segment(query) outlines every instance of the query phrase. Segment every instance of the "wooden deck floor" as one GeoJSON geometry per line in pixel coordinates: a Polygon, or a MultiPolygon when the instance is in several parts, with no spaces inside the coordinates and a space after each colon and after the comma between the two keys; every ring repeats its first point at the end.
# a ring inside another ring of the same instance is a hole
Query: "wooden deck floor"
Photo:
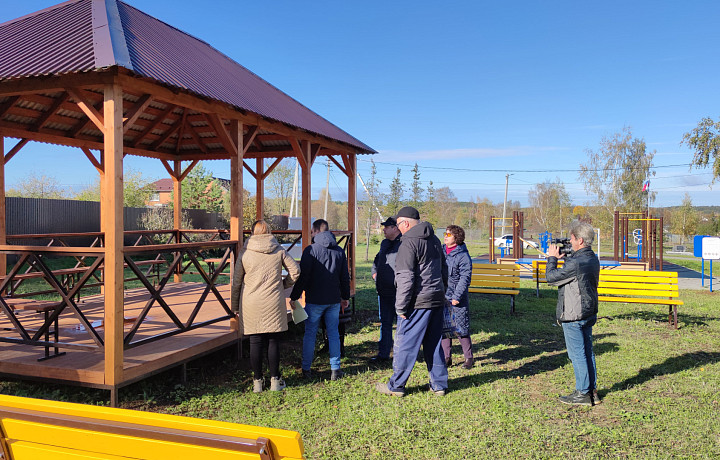
{"type": "MultiPolygon", "coordinates": [[[[44,355],[44,347],[4,343],[0,343],[0,374],[17,378],[40,379],[86,386],[106,388],[104,377],[104,356],[102,351],[88,351],[73,349],[61,349],[66,355],[39,362],[36,360],[44,355]]],[[[196,329],[132,348],[125,351],[124,358],[122,386],[228,345],[238,338],[238,332],[231,332],[229,319],[209,326],[196,329]]],[[[160,294],[181,321],[186,321],[204,290],[204,283],[169,283],[160,294]]],[[[132,341],[176,329],[174,324],[162,308],[156,302],[132,341]]],[[[60,341],[64,342],[89,345],[95,344],[73,313],[66,309],[59,319],[60,341]]],[[[150,298],[150,294],[144,289],[134,289],[125,292],[125,331],[127,332],[150,298]]],[[[102,295],[82,298],[78,305],[100,335],[104,335],[102,327],[104,304],[102,295]]],[[[218,300],[210,292],[193,323],[197,323],[223,316],[224,312],[218,300]]],[[[42,323],[43,317],[41,313],[25,311],[17,315],[25,327],[37,330],[42,323]]],[[[16,336],[8,319],[0,313],[0,334],[6,337],[16,336]]],[[[229,306],[230,300],[230,285],[215,285],[229,306]]]]}

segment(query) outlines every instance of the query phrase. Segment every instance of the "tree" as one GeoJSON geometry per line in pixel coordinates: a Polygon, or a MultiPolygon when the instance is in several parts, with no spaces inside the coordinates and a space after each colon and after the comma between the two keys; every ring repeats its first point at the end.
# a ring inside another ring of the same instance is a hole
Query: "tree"
{"type": "Polygon", "coordinates": [[[563,218],[567,219],[571,217],[566,210],[571,204],[570,196],[560,178],[556,178],[555,182],[548,180],[539,184],[529,191],[528,195],[533,217],[539,225],[541,229],[555,231],[560,230],[565,228],[565,222],[563,222],[563,218]]]}
{"type": "Polygon", "coordinates": [[[473,219],[481,232],[481,235],[489,235],[490,217],[497,214],[498,211],[496,205],[491,202],[488,198],[481,198],[477,197],[474,202],[473,209],[473,219]]]}
{"type": "MultiPolygon", "coordinates": [[[[129,168],[123,173],[123,185],[124,207],[145,207],[151,196],[154,191],[153,185],[153,181],[144,177],[140,171],[129,168]]],[[[100,183],[101,179],[98,175],[93,183],[90,184],[76,193],[73,198],[82,201],[100,201],[100,183]]]]}
{"type": "Polygon", "coordinates": [[[402,206],[403,198],[403,185],[400,177],[401,173],[401,169],[397,167],[396,174],[390,185],[390,190],[387,196],[387,200],[385,208],[385,214],[390,215],[396,214],[402,206]]]}
{"type": "Polygon", "coordinates": [[[287,214],[289,211],[293,185],[294,167],[290,162],[284,159],[278,164],[268,176],[265,182],[267,190],[271,200],[267,200],[269,210],[274,214],[287,214]]]}
{"type": "Polygon", "coordinates": [[[701,120],[696,128],[683,135],[682,143],[695,150],[691,165],[697,168],[707,167],[712,156],[713,160],[712,169],[713,173],[712,184],[720,175],[720,121],[715,122],[710,118],[705,117],[701,120]]]}
{"type": "Polygon", "coordinates": [[[370,173],[365,184],[367,199],[362,204],[362,216],[360,217],[366,224],[366,249],[365,260],[369,260],[370,231],[373,226],[373,222],[378,222],[377,210],[382,206],[382,195],[379,191],[381,180],[377,176],[377,167],[371,158],[371,166],[370,173]]]}
{"type": "Polygon", "coordinates": [[[443,187],[435,190],[435,198],[434,202],[435,212],[433,213],[436,217],[435,221],[428,218],[422,219],[428,221],[436,227],[440,225],[448,226],[447,225],[455,224],[457,203],[457,199],[452,191],[449,187],[443,187]]]}
{"type": "MultiPolygon", "coordinates": [[[[601,206],[603,211],[593,220],[606,231],[612,226],[612,216],[614,211],[620,209],[629,212],[638,212],[644,210],[648,202],[648,195],[642,191],[643,183],[656,173],[652,169],[655,151],[647,152],[645,140],[633,138],[630,127],[624,127],[621,131],[614,134],[610,137],[602,137],[598,151],[586,150],[589,159],[586,164],[581,164],[580,179],[584,184],[586,192],[597,197],[596,203],[601,206]]],[[[649,192],[649,199],[654,200],[655,192],[649,192]]]]}
{"type": "Polygon", "coordinates": [[[57,179],[51,176],[39,175],[33,172],[27,176],[14,188],[8,190],[5,196],[12,197],[38,198],[51,199],[68,199],[68,191],[61,187],[57,179]]]}
{"type": "Polygon", "coordinates": [[[413,176],[413,180],[411,184],[411,196],[408,205],[414,207],[419,210],[422,208],[423,202],[423,188],[421,187],[419,167],[416,162],[412,170],[413,176]]]}
{"type": "Polygon", "coordinates": [[[698,212],[693,207],[691,198],[689,194],[685,193],[681,206],[672,213],[671,222],[671,228],[673,232],[682,236],[681,244],[684,244],[685,239],[695,234],[699,219],[698,212]]]}
{"type": "MultiPolygon", "coordinates": [[[[223,190],[218,181],[212,177],[211,172],[204,167],[202,163],[198,163],[182,182],[181,191],[181,204],[183,209],[204,209],[211,212],[222,212],[226,207],[224,201],[224,195],[223,190]]],[[[173,191],[171,202],[174,203],[174,193],[173,191]]]]}
{"type": "Polygon", "coordinates": [[[428,222],[434,223],[438,222],[439,217],[437,212],[436,197],[436,190],[433,185],[433,181],[429,181],[425,196],[425,201],[422,207],[419,211],[421,212],[421,219],[428,222]]]}

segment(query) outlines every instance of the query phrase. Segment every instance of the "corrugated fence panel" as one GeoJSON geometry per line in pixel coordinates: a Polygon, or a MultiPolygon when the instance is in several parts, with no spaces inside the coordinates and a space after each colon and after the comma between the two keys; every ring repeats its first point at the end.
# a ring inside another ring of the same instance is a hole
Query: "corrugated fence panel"
{"type": "MultiPolygon", "coordinates": [[[[13,197],[6,197],[6,226],[7,235],[54,233],[69,233],[100,232],[100,203],[89,201],[65,200],[13,197]]],[[[188,209],[188,213],[193,227],[201,229],[224,228],[224,221],[221,214],[197,209],[188,209]]],[[[149,208],[124,208],[124,216],[125,230],[140,230],[138,223],[141,217],[149,208]]]]}

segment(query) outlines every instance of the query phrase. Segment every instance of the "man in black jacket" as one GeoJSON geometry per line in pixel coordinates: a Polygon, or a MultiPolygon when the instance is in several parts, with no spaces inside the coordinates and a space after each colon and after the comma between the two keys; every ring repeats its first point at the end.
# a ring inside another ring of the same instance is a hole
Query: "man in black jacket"
{"type": "Polygon", "coordinates": [[[376,283],[376,289],[378,294],[379,316],[381,324],[380,339],[378,343],[378,354],[371,359],[376,362],[386,361],[390,359],[390,353],[393,347],[392,328],[396,317],[395,308],[395,261],[401,241],[401,234],[393,217],[389,217],[386,221],[381,223],[385,237],[381,244],[380,249],[374,260],[371,273],[376,283]]]}
{"type": "Polygon", "coordinates": [[[556,245],[549,245],[546,275],[548,284],[559,286],[556,318],[563,328],[568,354],[572,362],[576,381],[576,390],[569,395],[559,397],[561,403],[591,406],[600,402],[597,396],[596,385],[597,376],[592,341],[592,327],[596,322],[598,310],[598,289],[600,265],[598,258],[591,248],[595,234],[593,228],[587,223],[576,221],[570,227],[570,241],[573,252],[566,258],[563,268],[557,268],[557,259],[563,257],[556,245]]]}
{"type": "Polygon", "coordinates": [[[419,212],[414,207],[405,207],[400,210],[395,218],[399,229],[402,233],[402,243],[398,251],[395,264],[396,301],[395,307],[398,317],[393,359],[393,374],[388,383],[377,382],[376,389],[385,395],[404,396],[406,383],[414,366],[421,344],[429,375],[429,389],[439,396],[444,396],[448,387],[448,374],[441,345],[443,321],[443,310],[448,272],[442,247],[430,224],[426,222],[420,222],[419,212]]]}
{"type": "Polygon", "coordinates": [[[311,378],[311,365],[313,360],[317,332],[320,321],[324,320],[328,336],[331,373],[331,380],[338,380],[343,374],[340,368],[341,353],[339,331],[339,316],[348,306],[350,295],[350,287],[348,265],[345,253],[337,244],[335,237],[329,230],[327,221],[320,219],[313,222],[312,231],[313,243],[304,249],[300,263],[301,272],[289,298],[293,301],[299,299],[303,291],[305,292],[305,309],[308,317],[305,321],[305,330],[302,355],[302,373],[307,378],[311,378]]]}

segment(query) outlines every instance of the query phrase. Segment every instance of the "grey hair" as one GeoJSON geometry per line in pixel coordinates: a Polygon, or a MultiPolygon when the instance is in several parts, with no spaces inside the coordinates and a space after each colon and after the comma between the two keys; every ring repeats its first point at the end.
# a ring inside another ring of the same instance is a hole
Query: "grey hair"
{"type": "Polygon", "coordinates": [[[576,239],[583,239],[583,247],[591,247],[594,241],[595,236],[595,232],[592,226],[585,222],[578,221],[574,221],[570,226],[570,234],[574,235],[576,239]]]}

